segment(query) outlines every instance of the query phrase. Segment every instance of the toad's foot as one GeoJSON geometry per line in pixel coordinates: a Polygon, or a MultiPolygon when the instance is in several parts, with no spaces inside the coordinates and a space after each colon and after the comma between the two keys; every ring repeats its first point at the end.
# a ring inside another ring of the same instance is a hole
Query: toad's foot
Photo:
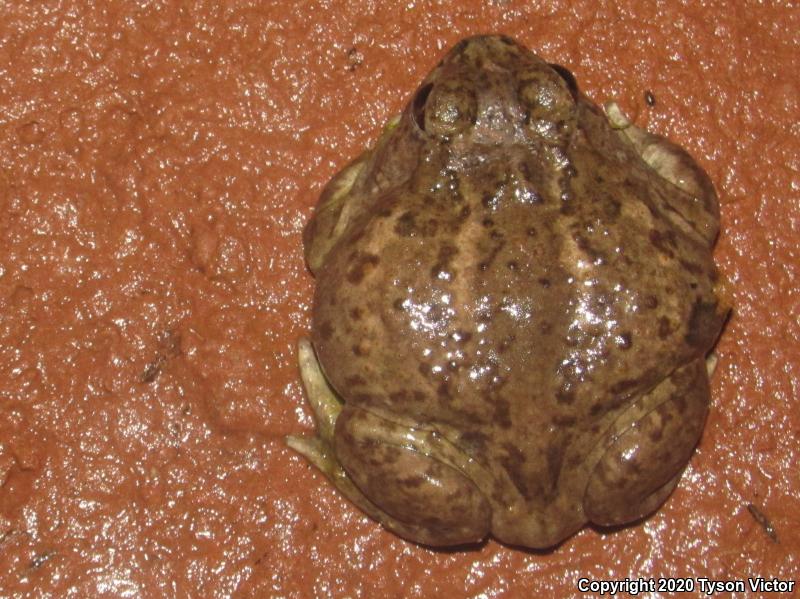
{"type": "Polygon", "coordinates": [[[305,391],[314,412],[319,436],[297,436],[291,435],[286,437],[287,445],[305,457],[320,470],[346,497],[374,519],[392,528],[403,528],[400,524],[387,521],[392,520],[363,495],[348,476],[336,457],[333,446],[333,439],[336,421],[342,410],[342,404],[328,383],[322,371],[309,339],[301,339],[298,346],[298,357],[301,377],[305,391]]]}
{"type": "Polygon", "coordinates": [[[488,504],[473,483],[459,472],[458,466],[471,470],[479,469],[437,434],[430,431],[409,429],[363,410],[346,410],[324,376],[310,342],[304,338],[299,345],[299,362],[304,388],[314,411],[318,429],[318,436],[288,436],[287,444],[310,460],[347,498],[388,529],[407,539],[429,545],[448,545],[479,541],[488,533],[490,512],[488,504]],[[345,470],[335,450],[336,421],[348,441],[338,447],[349,460],[348,467],[357,469],[353,478],[345,470]],[[439,454],[444,463],[430,455],[439,454]],[[376,488],[370,481],[382,481],[376,488]],[[429,484],[419,484],[429,479],[429,484]]]}
{"type": "Polygon", "coordinates": [[[329,385],[322,372],[309,339],[301,339],[298,346],[298,355],[301,377],[305,391],[314,412],[318,430],[318,436],[287,436],[286,441],[290,447],[304,456],[318,468],[338,486],[337,480],[347,477],[335,457],[333,449],[333,437],[336,420],[342,409],[342,404],[329,385]]]}

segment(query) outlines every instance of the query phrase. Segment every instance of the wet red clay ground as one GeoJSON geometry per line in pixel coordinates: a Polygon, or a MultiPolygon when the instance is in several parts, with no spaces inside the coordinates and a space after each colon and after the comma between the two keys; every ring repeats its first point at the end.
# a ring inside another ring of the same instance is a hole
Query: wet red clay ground
{"type": "Polygon", "coordinates": [[[187,9],[174,2],[69,3],[56,1],[0,5],[0,596],[92,596],[483,597],[575,594],[577,578],[688,577],[723,579],[796,576],[800,552],[800,411],[800,140],[798,93],[800,11],[758,2],[695,2],[690,7],[640,2],[454,2],[427,3],[319,2],[291,8],[246,2],[198,3],[187,9]],[[583,89],[598,102],[615,98],[637,122],[686,146],[707,169],[720,194],[723,228],[715,256],[730,285],[735,310],[719,345],[711,412],[703,438],[678,489],[657,514],[638,525],[609,533],[586,529],[550,553],[525,552],[491,542],[471,551],[437,552],[407,543],[384,531],[341,498],[323,478],[283,444],[284,434],[308,431],[314,425],[299,385],[294,346],[308,326],[312,280],[303,263],[300,232],[324,183],[376,136],[446,49],[464,35],[501,31],[573,71],[583,89]]]}

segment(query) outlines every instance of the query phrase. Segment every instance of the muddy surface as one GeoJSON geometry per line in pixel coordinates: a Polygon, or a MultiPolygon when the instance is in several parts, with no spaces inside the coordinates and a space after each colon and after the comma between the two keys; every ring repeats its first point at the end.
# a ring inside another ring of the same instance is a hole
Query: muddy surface
{"type": "Polygon", "coordinates": [[[167,596],[506,596],[573,593],[578,578],[701,576],[720,578],[794,576],[800,553],[799,413],[795,404],[800,388],[800,173],[797,10],[752,3],[697,2],[690,8],[649,8],[637,2],[616,2],[599,11],[594,3],[460,2],[421,4],[326,2],[288,9],[241,2],[180,8],[177,2],[104,3],[100,6],[7,2],[0,12],[0,596],[167,596]],[[610,533],[587,529],[550,553],[524,552],[492,542],[466,551],[434,552],[398,539],[364,516],[283,443],[284,434],[310,432],[313,421],[299,385],[294,344],[308,329],[312,280],[302,260],[301,231],[324,183],[375,136],[446,49],[463,36],[485,32],[507,32],[549,60],[570,68],[595,102],[615,98],[638,125],[669,136],[694,154],[718,187],[723,229],[715,254],[735,308],[718,348],[719,365],[712,380],[712,405],[704,436],[679,487],[659,512],[643,523],[610,533]]]}

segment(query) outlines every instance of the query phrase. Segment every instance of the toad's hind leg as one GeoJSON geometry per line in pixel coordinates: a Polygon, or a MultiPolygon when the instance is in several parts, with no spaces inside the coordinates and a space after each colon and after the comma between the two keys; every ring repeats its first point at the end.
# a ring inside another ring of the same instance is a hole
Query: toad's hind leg
{"type": "Polygon", "coordinates": [[[583,502],[586,515],[592,522],[602,525],[616,525],[628,523],[653,512],[672,492],[702,432],[707,412],[709,392],[705,361],[699,359],[679,369],[619,418],[608,435],[609,444],[594,469],[587,486],[583,502]]]}
{"type": "Polygon", "coordinates": [[[651,133],[632,124],[613,101],[604,106],[609,122],[623,140],[629,143],[646,164],[665,180],[676,187],[681,192],[670,194],[670,208],[668,216],[680,215],[682,226],[693,229],[702,236],[709,245],[713,244],[718,232],[719,224],[719,208],[717,196],[712,183],[707,174],[685,150],[662,136],[651,133]]]}
{"type": "Polygon", "coordinates": [[[374,519],[400,536],[426,545],[448,545],[477,542],[489,533],[491,511],[488,503],[475,484],[455,467],[460,458],[445,441],[430,431],[420,431],[389,421],[363,409],[343,406],[323,375],[311,345],[307,340],[302,340],[299,349],[300,370],[305,389],[317,419],[318,437],[287,437],[287,443],[318,467],[344,495],[374,519]],[[442,455],[443,461],[430,455],[442,455]]]}

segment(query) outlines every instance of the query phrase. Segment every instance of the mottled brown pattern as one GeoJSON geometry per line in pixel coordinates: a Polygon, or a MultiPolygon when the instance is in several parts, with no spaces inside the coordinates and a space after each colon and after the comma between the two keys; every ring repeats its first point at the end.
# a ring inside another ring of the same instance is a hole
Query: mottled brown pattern
{"type": "Polygon", "coordinates": [[[365,276],[375,268],[379,263],[379,256],[372,254],[358,254],[352,261],[347,273],[347,281],[352,284],[356,285],[362,282],[365,276]]]}
{"type": "Polygon", "coordinates": [[[685,340],[690,346],[705,347],[708,345],[709,341],[714,339],[718,333],[727,314],[725,312],[721,312],[717,301],[706,302],[699,297],[692,307],[691,313],[689,318],[685,340]]]}
{"type": "MultiPolygon", "coordinates": [[[[419,87],[403,114],[375,145],[332,181],[332,187],[349,180],[338,222],[319,208],[308,227],[306,254],[318,280],[314,305],[315,350],[329,380],[345,403],[343,430],[323,459],[341,465],[370,503],[337,482],[348,495],[392,530],[419,542],[445,544],[475,540],[490,532],[508,543],[544,548],[570,535],[586,522],[623,523],[655,510],[673,487],[701,432],[708,392],[702,358],[714,342],[726,313],[717,298],[709,234],[718,218],[715,194],[685,152],[633,126],[613,130],[603,112],[582,95],[568,70],[551,66],[515,43],[489,36],[459,43],[419,87]],[[669,168],[645,163],[639,152],[656,146],[674,159],[669,168]],[[696,202],[677,183],[708,193],[696,202]]],[[[326,189],[321,207],[334,195],[326,189]]]]}

